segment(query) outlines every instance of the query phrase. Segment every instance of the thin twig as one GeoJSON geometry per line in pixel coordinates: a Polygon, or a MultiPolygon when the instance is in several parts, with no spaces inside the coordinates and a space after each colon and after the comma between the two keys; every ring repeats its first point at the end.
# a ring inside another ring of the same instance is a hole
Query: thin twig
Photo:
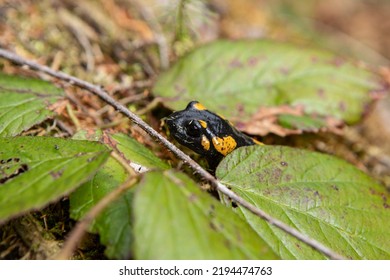
{"type": "Polygon", "coordinates": [[[69,103],[67,105],[66,103],[66,108],[69,116],[72,121],[74,124],[76,128],[76,131],[78,131],[82,128],[81,127],[80,123],[74,112],[69,103]]]}
{"type": "Polygon", "coordinates": [[[14,63],[27,66],[34,70],[40,71],[59,79],[66,81],[74,85],[87,90],[96,95],[129,118],[146,132],[153,138],[164,146],[203,178],[216,188],[219,191],[254,214],[267,221],[271,224],[277,227],[320,252],[331,259],[345,259],[343,257],[321,243],[303,234],[279,220],[274,218],[236,194],[221,183],[202,167],[151,127],[136,115],[130,111],[124,106],[112,98],[103,88],[59,71],[55,71],[48,67],[29,60],[24,59],[13,53],[0,48],[0,56],[14,63]]]}
{"type": "Polygon", "coordinates": [[[61,120],[57,120],[56,123],[59,128],[66,133],[71,136],[74,133],[72,128],[71,128],[66,124],[62,121],[61,120]]]}
{"type": "Polygon", "coordinates": [[[58,260],[63,260],[71,258],[75,249],[76,249],[86,231],[91,223],[107,206],[120,197],[120,195],[133,186],[137,182],[137,178],[132,177],[117,188],[102,198],[96,205],[91,208],[81,221],[78,222],[75,227],[70,234],[63,247],[59,254],[54,258],[58,260]]]}
{"type": "MultiPolygon", "coordinates": [[[[136,176],[137,172],[136,174],[135,168],[134,170],[131,165],[127,162],[125,158],[121,156],[117,150],[116,147],[115,150],[111,152],[111,157],[115,159],[127,172],[129,174],[133,176],[136,176]]],[[[111,148],[114,148],[114,147],[111,146],[111,148]]]]}
{"type": "Polygon", "coordinates": [[[82,47],[84,49],[86,58],[86,70],[89,72],[93,71],[95,67],[95,62],[91,44],[87,36],[80,30],[76,28],[72,27],[71,26],[71,31],[72,31],[82,47]]]}

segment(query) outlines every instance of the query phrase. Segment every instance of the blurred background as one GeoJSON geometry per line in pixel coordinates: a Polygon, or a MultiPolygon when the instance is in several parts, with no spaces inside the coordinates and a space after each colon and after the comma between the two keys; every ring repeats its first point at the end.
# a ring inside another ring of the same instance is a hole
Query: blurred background
{"type": "MultiPolygon", "coordinates": [[[[0,0],[0,44],[13,47],[40,57],[59,55],[55,51],[65,51],[69,55],[75,54],[74,48],[80,46],[87,50],[89,44],[92,50],[96,43],[108,47],[109,42],[115,42],[110,51],[115,52],[122,47],[140,47],[160,41],[163,34],[166,38],[169,47],[173,45],[179,53],[192,44],[200,43],[220,38],[270,38],[315,45],[331,49],[337,52],[353,56],[377,66],[389,64],[390,54],[390,0],[329,0],[325,1],[313,0],[300,1],[284,0],[150,0],[87,0],[82,1],[66,0],[0,0]]],[[[91,62],[86,53],[76,58],[86,63],[91,62]]],[[[99,60],[99,56],[95,56],[94,60],[99,60]]]]}

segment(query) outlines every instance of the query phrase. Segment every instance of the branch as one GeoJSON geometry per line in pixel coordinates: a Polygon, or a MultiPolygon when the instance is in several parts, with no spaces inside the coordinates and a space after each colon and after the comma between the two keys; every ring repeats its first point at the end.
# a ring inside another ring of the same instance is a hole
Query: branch
{"type": "Polygon", "coordinates": [[[289,234],[320,252],[331,259],[345,259],[343,257],[316,240],[305,235],[281,221],[276,219],[247,201],[229,189],[215,178],[187,155],[170,142],[156,131],[140,118],[110,96],[103,88],[59,71],[55,71],[48,67],[29,60],[24,59],[13,53],[0,48],[0,56],[16,64],[27,66],[34,70],[42,72],[56,78],[70,83],[76,86],[84,89],[94,94],[123,114],[140,127],[158,142],[159,142],[177,157],[189,166],[194,172],[198,173],[201,177],[207,181],[219,191],[228,197],[233,201],[242,206],[254,214],[289,234]]]}

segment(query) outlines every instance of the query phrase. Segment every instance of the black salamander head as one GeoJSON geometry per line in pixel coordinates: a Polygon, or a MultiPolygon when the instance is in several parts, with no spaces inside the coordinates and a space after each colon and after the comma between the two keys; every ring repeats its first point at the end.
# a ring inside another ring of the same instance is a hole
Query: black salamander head
{"type": "Polygon", "coordinates": [[[205,157],[208,161],[210,166],[216,166],[222,159],[226,155],[238,147],[256,144],[253,139],[234,128],[231,123],[220,116],[208,110],[200,103],[196,101],[191,101],[184,110],[178,111],[173,113],[164,120],[172,137],[181,144],[191,149],[195,152],[205,157]]]}

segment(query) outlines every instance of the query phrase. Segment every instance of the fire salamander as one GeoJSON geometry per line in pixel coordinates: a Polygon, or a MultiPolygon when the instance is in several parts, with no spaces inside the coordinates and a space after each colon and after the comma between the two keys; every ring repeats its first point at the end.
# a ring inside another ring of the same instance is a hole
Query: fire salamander
{"type": "Polygon", "coordinates": [[[238,147],[247,146],[261,143],[237,130],[231,123],[220,116],[208,110],[200,103],[196,101],[191,101],[184,110],[178,111],[173,113],[166,118],[165,122],[168,127],[170,134],[181,144],[189,148],[195,152],[205,157],[209,164],[210,168],[214,169],[224,157],[238,147]]]}

